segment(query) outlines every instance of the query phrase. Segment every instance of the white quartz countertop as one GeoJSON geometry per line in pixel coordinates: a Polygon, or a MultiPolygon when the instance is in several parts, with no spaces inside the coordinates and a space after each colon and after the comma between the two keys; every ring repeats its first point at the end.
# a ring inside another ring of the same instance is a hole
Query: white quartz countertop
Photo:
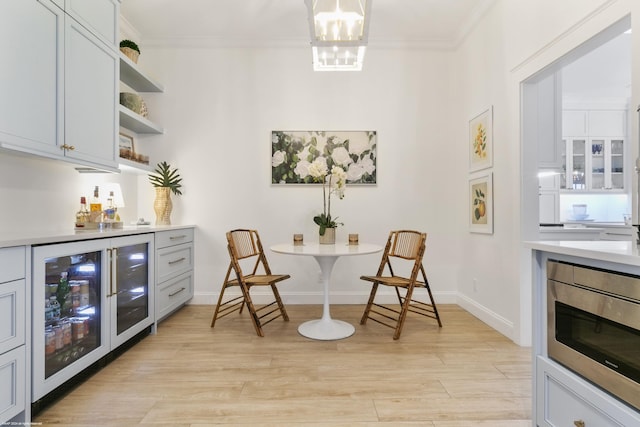
{"type": "Polygon", "coordinates": [[[640,266],[640,252],[635,241],[606,241],[599,240],[595,241],[532,241],[524,242],[525,247],[536,250],[585,258],[631,265],[636,266],[640,266]]]}
{"type": "Polygon", "coordinates": [[[126,226],[121,229],[97,230],[76,230],[72,228],[67,229],[49,230],[20,230],[9,232],[0,232],[0,248],[5,247],[56,243],[101,238],[115,237],[136,234],[151,233],[188,228],[193,228],[193,225],[180,225],[158,226],[152,225],[150,226],[126,226]]]}

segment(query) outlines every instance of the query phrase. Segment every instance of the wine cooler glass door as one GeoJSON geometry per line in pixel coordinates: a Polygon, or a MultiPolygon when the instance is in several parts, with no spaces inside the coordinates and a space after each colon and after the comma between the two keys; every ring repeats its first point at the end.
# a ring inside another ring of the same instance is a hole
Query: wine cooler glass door
{"type": "Polygon", "coordinates": [[[153,309],[153,263],[151,254],[153,254],[153,235],[146,235],[131,236],[112,240],[113,248],[111,252],[111,292],[110,296],[112,308],[112,341],[117,345],[131,338],[154,322],[153,309]]]}
{"type": "Polygon", "coordinates": [[[36,400],[51,391],[106,354],[108,350],[108,335],[105,330],[107,326],[105,319],[108,315],[103,288],[106,278],[106,272],[104,266],[106,252],[101,243],[93,242],[80,243],[71,243],[33,247],[33,388],[36,400]]]}

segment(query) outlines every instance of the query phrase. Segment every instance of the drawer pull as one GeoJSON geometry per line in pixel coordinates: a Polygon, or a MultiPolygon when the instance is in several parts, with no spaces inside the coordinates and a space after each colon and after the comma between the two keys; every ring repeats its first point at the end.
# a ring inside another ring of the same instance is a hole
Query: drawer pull
{"type": "Polygon", "coordinates": [[[577,427],[585,427],[585,422],[581,420],[577,420],[575,421],[574,422],[574,426],[577,427]]]}
{"type": "Polygon", "coordinates": [[[183,257],[176,260],[170,261],[168,261],[169,266],[170,265],[171,265],[185,261],[186,259],[187,258],[183,257]]]}
{"type": "Polygon", "coordinates": [[[171,236],[169,238],[170,240],[174,240],[183,239],[187,237],[187,235],[183,235],[185,234],[181,235],[171,236]]]}
{"type": "MultiPolygon", "coordinates": [[[[183,287],[182,288],[170,294],[169,293],[169,297],[172,297],[184,291],[185,290],[187,289],[183,287]]],[[[584,427],[584,422],[582,426],[583,427],[584,427]]]]}

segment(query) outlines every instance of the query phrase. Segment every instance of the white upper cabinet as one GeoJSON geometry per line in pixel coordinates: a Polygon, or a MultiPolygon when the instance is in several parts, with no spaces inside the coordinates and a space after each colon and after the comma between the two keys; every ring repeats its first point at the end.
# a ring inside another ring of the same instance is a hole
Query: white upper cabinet
{"type": "Polygon", "coordinates": [[[118,50],[118,30],[119,0],[65,0],[65,12],[67,13],[107,45],[115,50],[118,50]]]}
{"type": "Polygon", "coordinates": [[[627,123],[627,110],[564,110],[563,115],[563,137],[565,141],[563,156],[563,173],[560,188],[564,190],[580,190],[596,192],[603,190],[624,191],[626,182],[625,173],[625,146],[627,123]]]}
{"type": "Polygon", "coordinates": [[[594,136],[603,137],[608,136],[621,137],[626,135],[626,110],[613,110],[609,111],[589,111],[589,135],[594,136]]]}
{"type": "Polygon", "coordinates": [[[542,168],[559,168],[562,162],[561,155],[562,136],[561,133],[562,110],[561,103],[561,77],[556,73],[537,83],[537,115],[538,123],[537,127],[538,137],[538,166],[542,168]]]}
{"type": "Polygon", "coordinates": [[[563,112],[562,127],[562,135],[565,136],[584,137],[588,136],[588,124],[587,122],[588,112],[583,110],[566,110],[563,112]]]}
{"type": "Polygon", "coordinates": [[[63,11],[48,1],[1,0],[0,5],[0,48],[3,53],[3,65],[0,70],[0,145],[7,148],[19,148],[24,151],[55,154],[59,156],[63,138],[63,100],[57,95],[64,92],[63,64],[64,16],[63,11]]]}
{"type": "Polygon", "coordinates": [[[67,148],[65,154],[79,160],[117,169],[116,146],[117,129],[116,102],[119,58],[117,53],[101,42],[78,23],[69,19],[66,32],[65,45],[65,140],[67,148]]]}
{"type": "Polygon", "coordinates": [[[0,147],[63,160],[98,169],[117,171],[117,103],[119,59],[116,37],[120,2],[116,0],[53,0],[1,0],[0,5],[0,41],[6,66],[0,69],[0,147]]]}

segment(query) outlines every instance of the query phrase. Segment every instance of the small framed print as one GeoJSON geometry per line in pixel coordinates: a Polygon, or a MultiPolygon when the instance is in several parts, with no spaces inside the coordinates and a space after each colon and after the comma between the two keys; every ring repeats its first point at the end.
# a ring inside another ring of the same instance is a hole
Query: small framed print
{"type": "Polygon", "coordinates": [[[135,158],[134,140],[132,136],[127,135],[123,133],[119,133],[119,157],[130,160],[136,159],[135,158]]]}
{"type": "Polygon", "coordinates": [[[469,123],[469,170],[472,172],[492,167],[493,163],[493,109],[491,105],[490,107],[470,120],[469,123]]]}
{"type": "Polygon", "coordinates": [[[468,206],[469,224],[469,232],[476,233],[493,234],[493,187],[492,172],[485,172],[477,175],[469,179],[469,202],[468,206]]]}

